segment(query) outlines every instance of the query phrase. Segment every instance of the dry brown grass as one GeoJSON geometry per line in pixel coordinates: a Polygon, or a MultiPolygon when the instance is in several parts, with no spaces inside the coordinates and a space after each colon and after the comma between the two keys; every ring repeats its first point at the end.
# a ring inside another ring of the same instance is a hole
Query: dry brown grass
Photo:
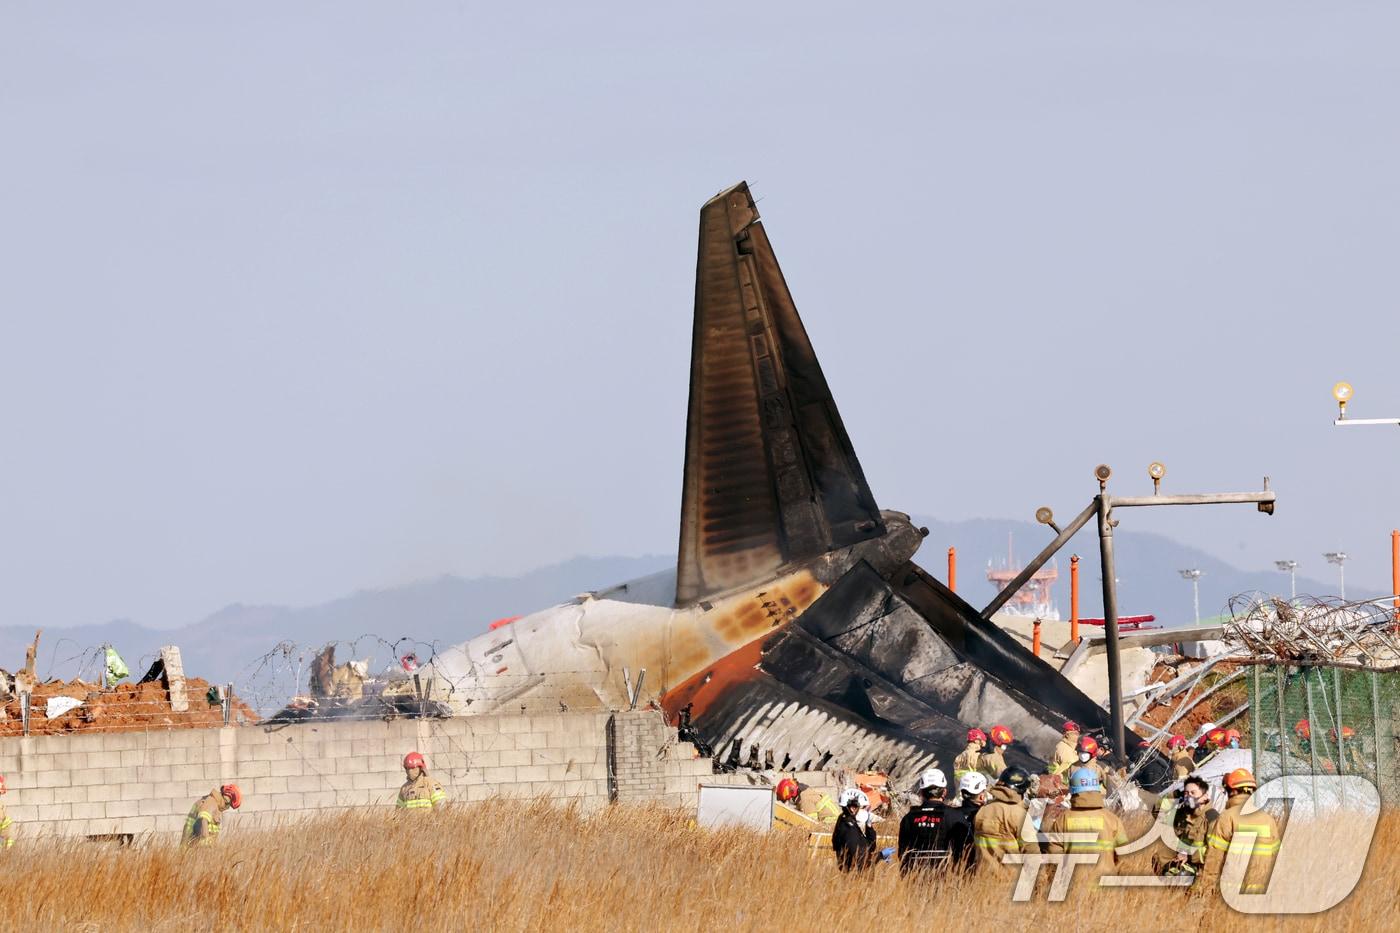
{"type": "MultiPolygon", "coordinates": [[[[1215,897],[1192,899],[1177,891],[1077,892],[1063,904],[1011,904],[1008,890],[979,877],[919,885],[902,881],[891,864],[861,876],[840,876],[827,858],[810,859],[802,839],[786,833],[707,832],[689,828],[684,814],[633,807],[613,808],[590,818],[544,803],[495,802],[410,817],[380,811],[352,813],[274,830],[238,830],[236,815],[218,847],[186,852],[163,840],[149,840],[125,850],[89,842],[25,841],[0,857],[6,869],[4,927],[23,929],[158,930],[229,929],[627,930],[698,929],[782,930],[953,929],[1158,930],[1277,929],[1375,930],[1396,923],[1391,903],[1400,881],[1400,864],[1392,854],[1400,838],[1400,814],[1384,817],[1359,889],[1333,911],[1313,917],[1262,919],[1235,914],[1215,897]]],[[[1327,855],[1319,852],[1318,871],[1326,871],[1327,855]]]]}

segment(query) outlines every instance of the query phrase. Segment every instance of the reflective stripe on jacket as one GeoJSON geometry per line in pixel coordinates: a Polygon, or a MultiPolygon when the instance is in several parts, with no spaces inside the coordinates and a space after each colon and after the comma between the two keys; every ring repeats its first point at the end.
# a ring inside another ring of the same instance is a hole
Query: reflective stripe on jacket
{"type": "Polygon", "coordinates": [[[445,803],[447,796],[441,784],[422,773],[417,779],[405,782],[399,792],[396,804],[397,808],[413,810],[432,809],[445,803]]]}
{"type": "Polygon", "coordinates": [[[186,819],[181,841],[187,845],[200,845],[212,843],[217,837],[220,831],[221,798],[217,790],[196,802],[191,809],[186,819]],[[205,829],[202,835],[197,835],[199,825],[202,820],[205,829]]]}
{"type": "Polygon", "coordinates": [[[1038,844],[1033,840],[1027,840],[1022,836],[1023,826],[1028,816],[1026,805],[1012,788],[999,785],[992,788],[990,801],[981,807],[974,820],[974,844],[976,848],[976,870],[980,873],[998,874],[1013,879],[1019,874],[1019,866],[1002,864],[1003,855],[1038,851],[1038,844]]]}
{"type": "Polygon", "coordinates": [[[1212,879],[1220,873],[1227,853],[1248,853],[1249,861],[1244,874],[1243,893],[1262,893],[1266,891],[1275,859],[1281,846],[1281,834],[1274,816],[1266,811],[1259,810],[1246,814],[1242,812],[1246,802],[1253,795],[1235,794],[1230,797],[1225,811],[1216,821],[1214,828],[1207,837],[1207,866],[1212,879]],[[1243,833],[1254,833],[1252,840],[1243,833]],[[1242,836],[1237,841],[1236,834],[1242,836]]]}

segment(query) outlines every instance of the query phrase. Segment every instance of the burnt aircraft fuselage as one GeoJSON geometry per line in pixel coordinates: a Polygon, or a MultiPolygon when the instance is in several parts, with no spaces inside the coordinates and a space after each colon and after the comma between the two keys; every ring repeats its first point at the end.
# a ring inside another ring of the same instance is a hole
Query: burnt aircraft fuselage
{"type": "Polygon", "coordinates": [[[433,696],[465,715],[499,711],[625,708],[644,668],[641,695],[675,716],[688,707],[695,727],[715,749],[740,741],[743,753],[788,769],[832,764],[910,774],[961,749],[968,726],[1007,725],[1017,737],[1008,759],[1031,767],[1048,757],[1065,719],[1106,730],[1108,714],[1061,675],[911,561],[923,536],[902,513],[878,510],[745,184],[715,196],[702,208],[679,555],[676,571],[606,589],[533,614],[441,653],[432,661],[433,696]]]}

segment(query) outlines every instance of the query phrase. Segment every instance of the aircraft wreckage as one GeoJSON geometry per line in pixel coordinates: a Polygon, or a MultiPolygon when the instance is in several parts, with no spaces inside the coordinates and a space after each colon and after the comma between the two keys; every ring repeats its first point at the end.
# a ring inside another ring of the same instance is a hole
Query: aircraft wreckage
{"type": "Polygon", "coordinates": [[[737,738],[747,757],[771,760],[779,767],[876,767],[906,776],[936,761],[951,762],[971,725],[1006,724],[1018,738],[1007,759],[1027,766],[1048,759],[1066,718],[1106,732],[1109,714],[1061,675],[912,561],[924,535],[903,513],[878,509],[745,182],[712,197],[701,209],[691,372],[677,568],[528,615],[437,655],[430,667],[429,694],[462,715],[518,710],[625,709],[640,695],[659,704],[674,721],[688,709],[695,731],[715,749],[729,749],[737,738]]]}

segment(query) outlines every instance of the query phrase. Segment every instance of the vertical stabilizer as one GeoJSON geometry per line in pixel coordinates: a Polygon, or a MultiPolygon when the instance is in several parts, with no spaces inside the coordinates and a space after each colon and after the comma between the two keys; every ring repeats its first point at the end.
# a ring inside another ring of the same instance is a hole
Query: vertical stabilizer
{"type": "Polygon", "coordinates": [[[701,210],[689,405],[676,600],[681,605],[766,579],[783,566],[882,535],[885,529],[745,182],[712,198],[701,210]]]}

